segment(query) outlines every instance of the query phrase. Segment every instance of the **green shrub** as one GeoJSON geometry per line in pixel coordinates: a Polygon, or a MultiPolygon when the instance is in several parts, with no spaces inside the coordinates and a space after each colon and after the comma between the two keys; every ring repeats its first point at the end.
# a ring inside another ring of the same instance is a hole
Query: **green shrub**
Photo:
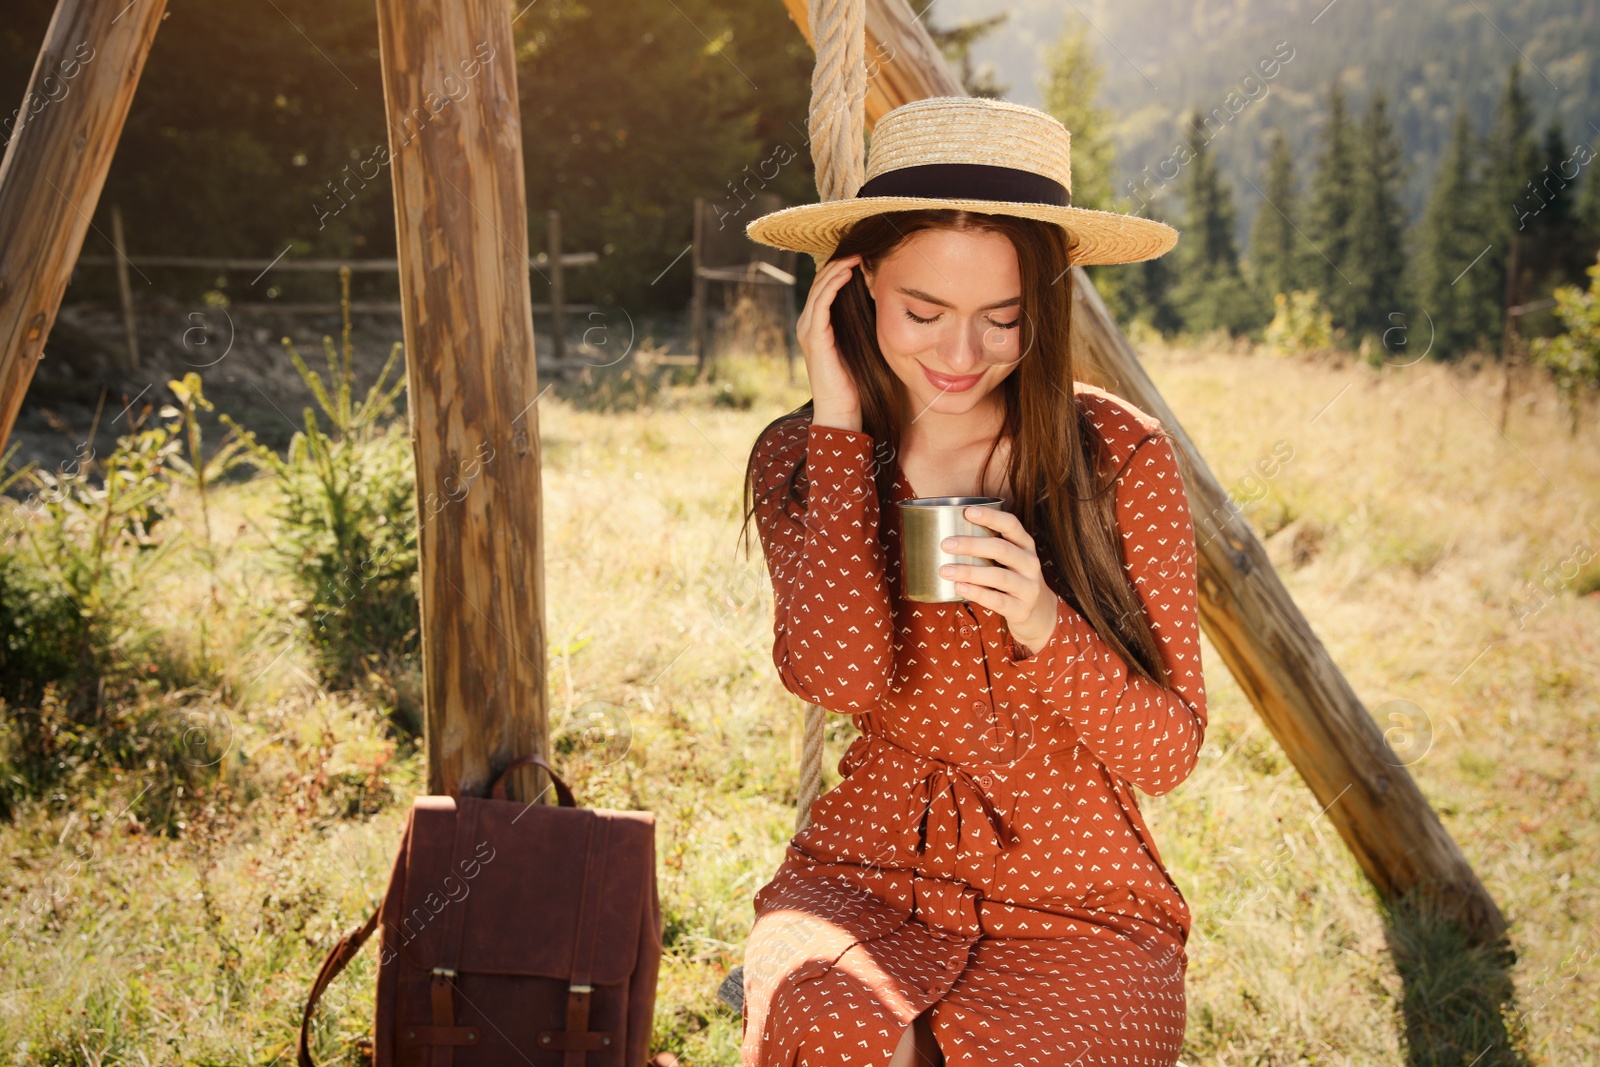
{"type": "Polygon", "coordinates": [[[329,381],[308,368],[288,337],[283,342],[331,428],[325,431],[315,409],[306,407],[303,425],[282,457],[224,415],[222,420],[239,433],[251,460],[274,477],[281,495],[270,543],[298,587],[295,608],[327,682],[337,688],[371,685],[380,693],[398,690],[387,675],[413,669],[419,654],[420,613],[413,453],[403,423],[383,421],[405,384],[404,377],[389,382],[403,346],[395,344],[384,367],[359,403],[353,398],[347,272],[343,272],[345,316],[342,345],[324,337],[329,381]]]}
{"type": "Polygon", "coordinates": [[[126,434],[102,463],[88,455],[50,472],[30,466],[7,480],[32,490],[23,502],[13,506],[0,558],[0,698],[19,705],[37,701],[47,683],[60,684],[75,718],[86,722],[99,711],[105,682],[137,671],[149,634],[135,608],[135,596],[166,548],[153,532],[171,514],[166,466],[181,446],[171,427],[160,425],[126,434]]]}
{"type": "Polygon", "coordinates": [[[9,552],[0,556],[0,700],[9,705],[37,706],[48,684],[71,683],[79,662],[76,650],[86,645],[85,620],[68,594],[46,581],[18,555],[9,552]]]}
{"type": "Polygon", "coordinates": [[[1297,352],[1323,350],[1332,346],[1334,337],[1331,313],[1321,305],[1317,291],[1295,291],[1289,294],[1279,293],[1274,295],[1275,314],[1265,331],[1264,343],[1277,354],[1285,355],[1297,352]]]}
{"type": "Polygon", "coordinates": [[[101,461],[88,451],[53,472],[28,467],[0,483],[4,489],[20,483],[31,490],[23,501],[11,503],[0,549],[0,816],[9,817],[21,800],[52,794],[63,803],[98,773],[109,769],[140,770],[153,787],[162,782],[188,782],[205,762],[184,751],[185,710],[151,698],[149,672],[159,636],[140,616],[139,598],[172,542],[157,534],[170,515],[169,466],[181,446],[175,423],[133,430],[101,461]]]}
{"type": "Polygon", "coordinates": [[[1577,286],[1562,286],[1555,289],[1556,312],[1565,332],[1553,338],[1537,338],[1531,344],[1533,358],[1548,369],[1559,393],[1569,407],[1569,433],[1576,434],[1580,421],[1581,405],[1584,395],[1600,388],[1600,257],[1585,271],[1591,281],[1587,289],[1577,286]]]}

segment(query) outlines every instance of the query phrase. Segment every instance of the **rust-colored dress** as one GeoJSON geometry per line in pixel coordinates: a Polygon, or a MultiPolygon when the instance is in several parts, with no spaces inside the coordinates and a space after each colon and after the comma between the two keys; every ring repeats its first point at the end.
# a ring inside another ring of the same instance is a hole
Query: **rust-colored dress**
{"type": "MultiPolygon", "coordinates": [[[[1181,784],[1195,766],[1206,723],[1191,520],[1175,452],[1155,418],[1098,388],[1075,382],[1075,391],[1119,466],[1116,512],[1125,563],[1163,650],[1173,690],[1139,679],[1070,604],[1058,597],[1055,630],[1047,644],[1026,657],[1012,642],[1003,616],[973,602],[926,604],[900,598],[898,507],[880,507],[872,480],[874,442],[868,434],[794,420],[780,424],[758,444],[758,525],[775,594],[775,663],[787,690],[832,711],[850,714],[861,733],[838,764],[844,781],[815,801],[810,826],[793,837],[775,877],[754,896],[756,919],[745,950],[742,1067],[843,1067],[887,1064],[908,1025],[926,1009],[949,1067],[1108,1064],[1171,1067],[1180,1053],[1185,1026],[1188,906],[1161,862],[1130,785],[1157,796],[1181,784]],[[772,490],[803,455],[806,461],[804,512],[772,490]]],[[[916,495],[902,475],[895,480],[895,501],[916,495]]]]}

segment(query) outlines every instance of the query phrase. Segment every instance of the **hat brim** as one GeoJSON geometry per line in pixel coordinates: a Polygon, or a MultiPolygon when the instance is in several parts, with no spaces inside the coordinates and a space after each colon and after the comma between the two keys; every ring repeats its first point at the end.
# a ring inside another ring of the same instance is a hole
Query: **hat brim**
{"type": "Polygon", "coordinates": [[[1070,258],[1074,266],[1139,262],[1155,258],[1172,249],[1178,240],[1178,231],[1165,223],[1121,213],[1067,206],[987,200],[883,196],[845,199],[789,207],[760,217],[747,224],[746,233],[753,240],[770,246],[825,257],[831,255],[844,233],[860,219],[886,212],[933,209],[948,209],[1029,218],[1060,225],[1067,231],[1071,244],[1070,258]]]}

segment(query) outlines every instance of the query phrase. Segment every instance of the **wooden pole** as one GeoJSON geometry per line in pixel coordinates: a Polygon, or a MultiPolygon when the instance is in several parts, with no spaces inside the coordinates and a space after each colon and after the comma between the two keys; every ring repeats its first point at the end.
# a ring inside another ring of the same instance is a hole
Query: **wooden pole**
{"type": "MultiPolygon", "coordinates": [[[[540,453],[523,161],[510,15],[501,0],[377,0],[380,51],[389,131],[411,430],[416,459],[428,787],[435,794],[482,795],[495,772],[520,755],[548,753],[540,453]]],[[[545,772],[528,766],[512,773],[508,795],[529,800],[545,796],[545,772]]]]}
{"type": "Polygon", "coordinates": [[[60,0],[50,23],[0,167],[0,451],[5,446],[50,331],[94,213],[136,87],[165,8],[165,0],[138,0],[125,4],[78,0],[60,0]]]}
{"type": "Polygon", "coordinates": [[[567,360],[564,306],[564,277],[562,259],[562,241],[560,215],[558,210],[547,210],[547,233],[550,264],[550,278],[553,339],[553,355],[556,368],[564,368],[567,360]]]}
{"type": "MultiPolygon", "coordinates": [[[[1378,891],[1388,899],[1417,888],[1481,941],[1499,939],[1507,929],[1503,915],[1281,583],[1262,546],[1151,381],[1082,268],[1074,268],[1073,344],[1078,373],[1157,417],[1179,442],[1188,460],[1184,476],[1197,536],[1201,626],[1378,891]]],[[[868,127],[889,108],[928,95],[967,95],[902,0],[867,0],[868,56],[878,55],[883,68],[874,82],[886,98],[868,107],[868,127]]],[[[810,40],[806,0],[783,0],[792,18],[810,40]]]]}
{"type": "Polygon", "coordinates": [[[136,372],[140,364],[137,337],[137,325],[128,270],[128,260],[123,222],[119,206],[114,204],[111,208],[112,240],[115,252],[115,264],[126,342],[125,369],[136,372]]]}

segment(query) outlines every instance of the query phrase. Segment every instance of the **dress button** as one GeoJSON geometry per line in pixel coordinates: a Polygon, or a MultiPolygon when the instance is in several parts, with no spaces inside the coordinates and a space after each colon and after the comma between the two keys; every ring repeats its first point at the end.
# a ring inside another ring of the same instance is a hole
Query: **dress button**
{"type": "Polygon", "coordinates": [[[988,713],[988,705],[982,701],[978,701],[973,704],[973,711],[981,715],[988,713]]]}

